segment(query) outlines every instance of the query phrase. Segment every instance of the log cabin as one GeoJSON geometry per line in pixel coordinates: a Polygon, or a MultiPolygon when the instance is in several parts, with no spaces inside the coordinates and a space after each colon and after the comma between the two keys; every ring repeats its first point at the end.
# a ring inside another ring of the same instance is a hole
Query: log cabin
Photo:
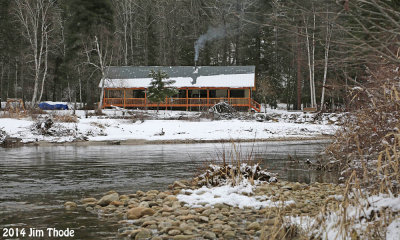
{"type": "Polygon", "coordinates": [[[261,105],[252,99],[252,93],[255,89],[255,66],[200,66],[196,67],[188,66],[173,66],[169,67],[153,66],[111,66],[106,69],[106,77],[100,81],[99,86],[102,89],[104,83],[103,108],[107,108],[115,106],[125,108],[154,108],[158,105],[147,100],[147,90],[152,80],[149,74],[151,70],[157,71],[160,70],[167,73],[170,80],[176,81],[170,86],[178,89],[179,93],[173,97],[167,98],[158,107],[192,110],[203,109],[208,108],[220,102],[225,102],[239,110],[260,111],[261,105]]]}

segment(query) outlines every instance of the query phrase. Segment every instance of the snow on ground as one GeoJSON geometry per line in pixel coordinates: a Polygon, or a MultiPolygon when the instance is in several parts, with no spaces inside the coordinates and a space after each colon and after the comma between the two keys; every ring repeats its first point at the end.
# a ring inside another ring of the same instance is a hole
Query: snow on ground
{"type": "Polygon", "coordinates": [[[400,237],[400,218],[398,218],[393,221],[392,222],[387,228],[386,236],[386,240],[398,240],[400,237]]]}
{"type": "MultiPolygon", "coordinates": [[[[358,205],[349,205],[346,209],[346,211],[340,210],[337,212],[333,212],[318,216],[318,220],[301,217],[291,217],[287,218],[287,221],[300,227],[307,233],[315,237],[328,240],[335,239],[352,239],[352,233],[354,230],[361,239],[368,237],[362,235],[367,232],[367,229],[372,228],[380,221],[385,222],[389,220],[388,216],[392,213],[398,214],[400,211],[400,197],[395,197],[384,194],[371,196],[365,199],[360,199],[358,205]],[[378,213],[382,213],[383,210],[386,214],[376,214],[378,213]],[[343,219],[347,219],[344,223],[343,219]]],[[[400,233],[400,218],[396,217],[386,229],[386,240],[399,239],[400,233]]]]}
{"type": "MultiPolygon", "coordinates": [[[[310,138],[323,135],[330,135],[334,134],[338,126],[325,124],[273,122],[261,122],[253,120],[213,120],[201,118],[193,118],[189,120],[165,120],[168,119],[179,119],[179,117],[185,117],[189,118],[200,114],[196,112],[172,111],[160,112],[157,117],[158,120],[140,120],[140,117],[132,119],[131,116],[122,111],[106,110],[104,116],[90,116],[90,112],[80,111],[75,111],[79,122],[73,123],[56,122],[53,126],[55,132],[51,136],[39,134],[35,129],[35,121],[29,117],[21,119],[7,118],[0,118],[0,128],[7,132],[8,136],[21,138],[23,142],[45,141],[56,142],[69,142],[83,137],[87,140],[92,141],[140,140],[223,140],[256,140],[276,138],[310,138]]],[[[47,111],[50,115],[67,115],[72,114],[72,110],[66,111],[47,111]]],[[[137,115],[145,111],[137,111],[137,115]]]]}
{"type": "Polygon", "coordinates": [[[182,190],[183,194],[177,195],[178,200],[185,203],[185,205],[194,208],[199,207],[203,207],[212,206],[218,204],[225,204],[230,206],[242,208],[247,207],[251,207],[257,209],[269,207],[280,207],[290,205],[296,203],[293,201],[280,201],[274,202],[270,200],[265,196],[251,196],[255,187],[256,186],[251,185],[245,178],[239,185],[233,186],[229,184],[224,185],[215,187],[208,187],[204,186],[201,188],[194,190],[189,189],[185,190],[182,190]]]}

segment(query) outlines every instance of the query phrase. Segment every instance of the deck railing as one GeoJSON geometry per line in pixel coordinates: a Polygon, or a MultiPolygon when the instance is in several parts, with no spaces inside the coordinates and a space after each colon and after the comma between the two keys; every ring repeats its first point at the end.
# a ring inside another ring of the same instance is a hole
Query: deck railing
{"type": "Polygon", "coordinates": [[[259,112],[260,110],[260,106],[257,102],[250,98],[168,98],[163,102],[158,104],[150,102],[148,99],[142,98],[104,98],[103,106],[106,107],[116,106],[119,107],[158,107],[176,107],[198,107],[205,106],[209,107],[214,105],[220,102],[226,102],[231,105],[235,107],[247,107],[252,108],[259,112]]]}

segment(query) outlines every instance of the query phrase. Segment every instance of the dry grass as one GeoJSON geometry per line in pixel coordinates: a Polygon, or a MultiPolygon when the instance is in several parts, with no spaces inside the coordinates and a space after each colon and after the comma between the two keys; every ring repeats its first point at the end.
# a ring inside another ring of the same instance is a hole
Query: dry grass
{"type": "Polygon", "coordinates": [[[370,72],[370,76],[366,78],[366,87],[353,89],[352,95],[351,99],[355,107],[351,112],[350,116],[340,132],[337,133],[335,141],[326,151],[333,161],[336,162],[335,166],[342,176],[346,179],[355,171],[362,187],[370,187],[372,191],[378,187],[382,191],[386,188],[398,193],[399,187],[394,185],[393,181],[399,183],[399,154],[398,149],[400,145],[400,86],[398,83],[398,72],[394,70],[396,66],[386,66],[370,72]]]}
{"type": "MultiPolygon", "coordinates": [[[[349,212],[357,208],[361,211],[370,205],[368,201],[368,196],[382,194],[398,197],[400,185],[400,151],[400,86],[398,82],[398,70],[395,66],[389,65],[370,72],[363,87],[354,88],[351,97],[354,108],[351,112],[349,118],[341,130],[337,133],[335,142],[326,150],[335,167],[346,181],[345,186],[344,200],[335,213],[341,218],[336,222],[339,236],[350,235],[351,239],[385,239],[386,228],[398,213],[394,213],[387,209],[382,209],[368,217],[363,217],[365,228],[361,233],[357,228],[354,221],[362,221],[357,217],[349,217],[349,212]]],[[[322,212],[317,226],[325,225],[330,212],[322,212]]]]}
{"type": "Polygon", "coordinates": [[[51,117],[52,118],[54,122],[73,123],[77,123],[78,121],[78,117],[76,115],[72,115],[68,114],[64,115],[52,114],[51,117]]]}

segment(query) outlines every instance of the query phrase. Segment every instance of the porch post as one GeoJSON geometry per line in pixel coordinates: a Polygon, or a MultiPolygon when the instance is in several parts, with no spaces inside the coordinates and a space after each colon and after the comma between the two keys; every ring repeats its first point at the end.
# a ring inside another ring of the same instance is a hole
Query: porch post
{"type": "Polygon", "coordinates": [[[249,97],[248,102],[249,106],[249,110],[251,110],[251,88],[247,89],[249,90],[249,97]]]}
{"type": "Polygon", "coordinates": [[[207,106],[209,106],[209,89],[207,89],[207,106]]]}
{"type": "Polygon", "coordinates": [[[188,99],[188,88],[186,88],[186,111],[188,111],[189,104],[188,99]]]}
{"type": "Polygon", "coordinates": [[[230,104],[231,103],[230,98],[230,89],[229,88],[227,89],[228,93],[228,104],[230,104]]]}
{"type": "Polygon", "coordinates": [[[165,110],[167,110],[167,109],[168,103],[167,105],[168,101],[168,97],[166,97],[165,100],[165,110]]]}
{"type": "Polygon", "coordinates": [[[105,102],[106,94],[106,89],[102,90],[105,91],[103,93],[103,97],[102,102],[103,100],[103,104],[102,108],[106,108],[105,107],[106,100],[105,102]]]}
{"type": "Polygon", "coordinates": [[[147,89],[145,89],[145,93],[144,106],[146,110],[147,108],[147,89]]]}
{"type": "Polygon", "coordinates": [[[126,90],[124,87],[123,92],[124,90],[124,95],[123,108],[127,107],[126,106],[126,90]]]}

